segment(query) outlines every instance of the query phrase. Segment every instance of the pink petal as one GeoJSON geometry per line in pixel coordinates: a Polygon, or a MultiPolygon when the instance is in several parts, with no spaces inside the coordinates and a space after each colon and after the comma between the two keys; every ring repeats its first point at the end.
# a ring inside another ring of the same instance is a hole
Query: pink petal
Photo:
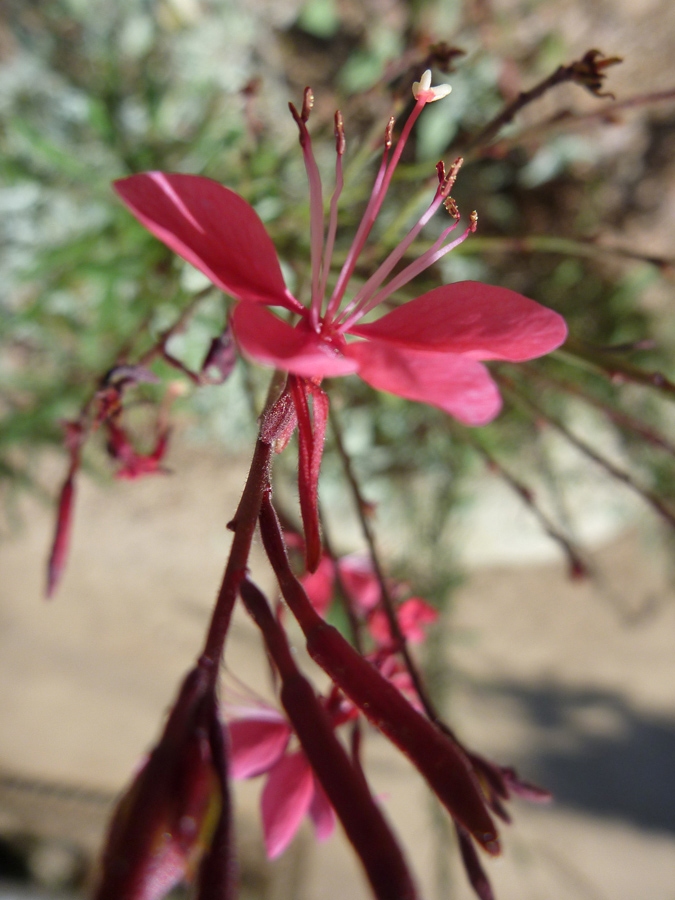
{"type": "Polygon", "coordinates": [[[372,323],[351,327],[350,333],[364,337],[390,342],[397,346],[427,350],[444,350],[482,360],[497,359],[515,361],[529,360],[554,350],[566,340],[567,329],[564,319],[553,311],[511,290],[475,282],[461,282],[439,287],[406,303],[372,323]]]}
{"type": "Polygon", "coordinates": [[[309,810],[309,814],[314,825],[316,837],[318,841],[323,841],[330,837],[334,830],[335,826],[335,813],[325,792],[318,779],[314,778],[314,793],[309,810]]]}
{"type": "Polygon", "coordinates": [[[291,733],[290,725],[285,721],[265,721],[249,719],[231,721],[228,726],[230,741],[230,774],[233,779],[243,779],[253,777],[269,770],[280,760],[286,749],[291,733]]]}
{"type": "Polygon", "coordinates": [[[216,285],[236,298],[298,309],[299,305],[286,289],[274,246],[257,214],[243,198],[211,179],[191,175],[147,172],[114,182],[114,188],[138,220],[152,233],[178,254],[202,272],[216,285]]]}
{"type": "Polygon", "coordinates": [[[335,574],[335,564],[329,556],[323,555],[314,573],[307,573],[300,580],[311,603],[320,616],[324,616],[333,598],[335,574]]]}
{"type": "Polygon", "coordinates": [[[343,557],[337,563],[341,578],[345,589],[361,611],[368,611],[374,608],[380,600],[381,594],[380,584],[374,572],[371,559],[353,554],[343,557]]]}
{"type": "Polygon", "coordinates": [[[357,370],[357,364],[342,355],[329,343],[304,327],[294,328],[259,305],[241,303],[236,306],[232,318],[233,328],[236,340],[244,353],[256,361],[300,376],[320,378],[348,374],[357,370]]]}
{"type": "Polygon", "coordinates": [[[438,618],[438,611],[421,598],[412,597],[402,603],[397,610],[397,616],[400,628],[405,637],[412,643],[420,643],[425,640],[426,634],[423,626],[434,623],[438,618]]]}
{"type": "Polygon", "coordinates": [[[392,393],[410,400],[424,402],[441,409],[468,425],[483,425],[495,418],[501,408],[501,397],[486,368],[479,362],[455,354],[403,349],[373,341],[349,344],[344,352],[358,363],[360,376],[374,388],[392,393]]]}
{"type": "Polygon", "coordinates": [[[304,816],[308,811],[314,795],[314,775],[303,752],[299,751],[283,758],[271,771],[262,794],[262,814],[264,835],[267,854],[270,859],[277,857],[285,850],[297,831],[304,816]]]}

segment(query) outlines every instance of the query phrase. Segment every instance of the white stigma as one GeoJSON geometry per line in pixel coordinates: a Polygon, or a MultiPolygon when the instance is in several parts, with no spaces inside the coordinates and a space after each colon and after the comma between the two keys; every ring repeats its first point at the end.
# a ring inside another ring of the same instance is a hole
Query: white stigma
{"type": "Polygon", "coordinates": [[[451,85],[447,84],[441,84],[431,88],[431,80],[432,74],[430,69],[427,69],[421,77],[419,82],[415,82],[412,87],[413,96],[417,100],[421,94],[430,95],[425,98],[427,102],[433,102],[447,96],[452,90],[451,85]]]}

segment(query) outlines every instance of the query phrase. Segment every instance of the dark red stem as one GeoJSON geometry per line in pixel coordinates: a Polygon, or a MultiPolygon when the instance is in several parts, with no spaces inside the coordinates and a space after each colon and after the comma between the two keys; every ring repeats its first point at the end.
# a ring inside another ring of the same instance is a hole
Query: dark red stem
{"type": "Polygon", "coordinates": [[[240,586],[241,595],[248,611],[262,632],[269,653],[281,677],[281,701],[313,770],[321,783],[363,865],[376,897],[380,900],[413,900],[418,896],[398,843],[373,799],[361,773],[354,768],[346,752],[336,737],[327,714],[320,704],[310,684],[297,669],[285,633],[272,613],[266,599],[257,587],[245,579],[240,586]]]}
{"type": "Polygon", "coordinates": [[[257,441],[254,454],[248,476],[240,502],[234,517],[228,526],[235,532],[227,564],[223,576],[201,658],[212,663],[213,679],[217,677],[218,663],[222,655],[232,613],[241,583],[246,574],[249,554],[263,495],[269,486],[271,458],[274,444],[259,437],[257,441]]]}

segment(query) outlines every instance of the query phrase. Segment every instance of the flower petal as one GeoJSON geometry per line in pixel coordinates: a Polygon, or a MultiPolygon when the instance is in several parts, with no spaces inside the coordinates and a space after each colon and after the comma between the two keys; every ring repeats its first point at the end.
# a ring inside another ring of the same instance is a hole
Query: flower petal
{"type": "Polygon", "coordinates": [[[482,360],[497,359],[523,362],[547,353],[562,345],[568,334],[564,319],[557,313],[509,289],[468,281],[439,287],[398,307],[374,322],[349,328],[350,333],[364,337],[390,342],[398,346],[423,350],[444,350],[482,360]]]}
{"type": "Polygon", "coordinates": [[[191,175],[147,172],[116,181],[113,186],[121,198],[140,222],[152,233],[178,254],[202,272],[221,289],[239,299],[259,302],[298,310],[301,306],[286,289],[274,245],[255,211],[242,197],[211,179],[191,175]]]}
{"type": "Polygon", "coordinates": [[[269,770],[281,759],[286,749],[291,733],[290,725],[283,719],[279,721],[267,721],[251,719],[231,721],[228,726],[230,741],[230,774],[233,779],[243,779],[253,777],[269,770]]]}
{"type": "Polygon", "coordinates": [[[332,602],[334,592],[335,572],[335,562],[327,555],[323,555],[315,571],[304,575],[300,579],[310,601],[317,612],[323,617],[332,602]]]}
{"type": "Polygon", "coordinates": [[[308,811],[314,795],[314,775],[303,752],[299,751],[283,758],[271,771],[262,795],[262,818],[267,854],[270,859],[277,857],[285,850],[297,831],[304,816],[308,811]]]}
{"type": "Polygon", "coordinates": [[[424,402],[441,409],[468,425],[483,425],[495,418],[501,408],[501,397],[487,370],[481,363],[453,353],[426,352],[413,349],[404,349],[373,341],[349,344],[344,352],[357,362],[359,375],[374,388],[392,393],[410,400],[424,402]]]}
{"type": "Polygon", "coordinates": [[[236,306],[232,316],[233,332],[242,351],[256,361],[300,376],[320,378],[348,374],[356,371],[357,364],[339,353],[328,343],[306,328],[293,327],[259,305],[241,303],[236,306]]]}
{"type": "Polygon", "coordinates": [[[318,841],[323,841],[329,838],[334,831],[336,818],[335,813],[325,792],[321,784],[315,776],[314,781],[314,794],[308,811],[314,825],[315,834],[318,841]]]}
{"type": "Polygon", "coordinates": [[[357,606],[360,612],[365,612],[374,608],[379,602],[381,598],[381,587],[378,579],[374,571],[372,562],[369,558],[356,554],[352,554],[338,559],[337,565],[344,588],[350,598],[357,606]]]}

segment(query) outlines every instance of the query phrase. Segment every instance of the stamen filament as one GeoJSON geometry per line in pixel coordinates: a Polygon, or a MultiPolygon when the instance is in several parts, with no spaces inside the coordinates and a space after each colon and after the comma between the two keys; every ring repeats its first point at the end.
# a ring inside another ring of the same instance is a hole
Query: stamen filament
{"type": "Polygon", "coordinates": [[[337,210],[337,205],[343,186],[343,172],[342,159],[345,147],[345,140],[342,116],[339,110],[335,113],[336,161],[335,185],[330,205],[329,222],[322,264],[322,274],[319,292],[321,299],[325,296],[326,287],[331,264],[338,223],[337,210]]]}
{"type": "Polygon", "coordinates": [[[337,322],[346,320],[352,311],[356,314],[367,304],[368,300],[380,286],[402,257],[422,229],[430,220],[446,199],[442,186],[439,186],[432,202],[416,224],[401,242],[389,255],[361,288],[343,311],[337,322]]]}
{"type": "Polygon", "coordinates": [[[292,102],[289,107],[299,129],[299,138],[308,178],[310,201],[310,246],[312,281],[310,312],[310,324],[317,333],[319,328],[322,297],[320,290],[320,274],[324,240],[323,225],[323,204],[321,178],[312,149],[310,136],[306,124],[313,105],[313,95],[310,88],[305,88],[302,110],[299,114],[292,102]]]}
{"type": "Polygon", "coordinates": [[[409,135],[421,111],[429,100],[425,95],[420,95],[408,119],[398,140],[392,156],[385,168],[385,162],[389,147],[385,147],[385,156],[363,218],[342,269],[334,292],[329,305],[330,315],[334,314],[342,300],[347,284],[353,273],[356,263],[379,212],[385,197],[395,169],[398,164],[409,135]]]}
{"type": "Polygon", "coordinates": [[[473,223],[469,225],[462,235],[445,246],[440,246],[446,237],[456,228],[458,220],[444,230],[444,231],[429,249],[416,260],[408,266],[372,297],[370,301],[360,310],[355,312],[345,321],[340,324],[338,330],[343,333],[348,331],[353,324],[407,283],[463,242],[475,229],[473,223]]]}

